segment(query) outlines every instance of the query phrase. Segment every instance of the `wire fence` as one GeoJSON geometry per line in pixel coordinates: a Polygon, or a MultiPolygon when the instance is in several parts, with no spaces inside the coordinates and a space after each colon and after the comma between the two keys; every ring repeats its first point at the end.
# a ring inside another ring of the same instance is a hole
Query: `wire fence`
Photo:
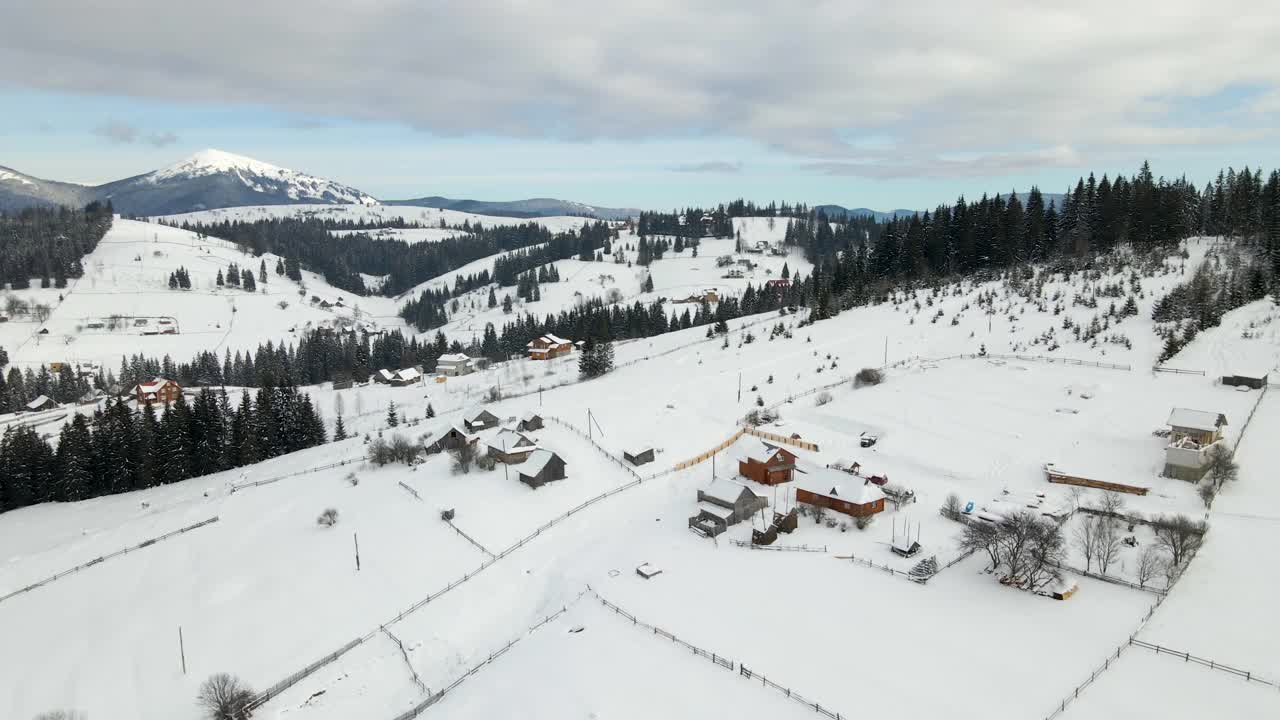
{"type": "Polygon", "coordinates": [[[824,553],[828,551],[827,545],[819,546],[797,545],[762,545],[756,544],[746,541],[731,539],[730,543],[736,546],[757,550],[784,551],[820,553],[824,553]]]}
{"type": "Polygon", "coordinates": [[[243,483],[231,486],[230,492],[233,494],[239,490],[271,484],[282,480],[310,473],[331,469],[366,460],[365,456],[361,455],[336,462],[297,471],[281,475],[243,483]]]}
{"type": "Polygon", "coordinates": [[[669,639],[674,643],[683,647],[721,667],[732,671],[735,667],[735,662],[727,657],[699,647],[692,644],[659,627],[640,621],[633,615],[607,600],[588,586],[588,591],[606,607],[612,610],[618,615],[631,621],[635,626],[642,627],[656,635],[669,639]]]}
{"type": "Polygon", "coordinates": [[[204,527],[219,521],[219,517],[215,516],[203,521],[145,540],[140,543],[112,552],[76,566],[59,572],[53,575],[6,594],[0,597],[0,603],[4,601],[51,583],[59,579],[129,553],[146,548],[164,540],[204,527]]]}

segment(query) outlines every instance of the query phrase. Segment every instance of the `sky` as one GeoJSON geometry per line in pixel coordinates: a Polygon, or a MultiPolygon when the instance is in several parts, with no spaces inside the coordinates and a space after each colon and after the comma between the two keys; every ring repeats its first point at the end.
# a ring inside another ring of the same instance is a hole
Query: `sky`
{"type": "Polygon", "coordinates": [[[0,164],[46,179],[98,183],[162,168],[204,148],[216,148],[347,183],[384,200],[435,195],[492,200],[553,196],[606,206],[667,208],[744,198],[921,210],[965,196],[1029,188],[1060,192],[1086,172],[1130,174],[1146,158],[1157,175],[1183,175],[1202,185],[1224,167],[1265,166],[1280,152],[1280,7],[1254,0],[1034,3],[1009,0],[870,2],[851,0],[782,3],[747,0],[625,0],[605,6],[583,0],[405,0],[279,0],[269,3],[228,0],[215,6],[145,0],[46,0],[7,8],[0,37],[0,164]]]}

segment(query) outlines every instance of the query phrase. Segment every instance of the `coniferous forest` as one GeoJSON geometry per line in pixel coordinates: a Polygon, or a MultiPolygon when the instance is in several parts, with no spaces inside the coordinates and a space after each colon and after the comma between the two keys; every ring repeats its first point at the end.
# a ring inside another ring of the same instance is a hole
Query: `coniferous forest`
{"type": "Polygon", "coordinates": [[[158,412],[152,403],[134,411],[124,402],[110,402],[90,420],[77,413],[60,431],[56,450],[31,427],[21,426],[7,430],[0,440],[0,512],[49,501],[73,501],[152,487],[245,465],[323,443],[326,439],[325,427],[309,396],[293,387],[263,387],[252,395],[244,390],[236,401],[226,393],[203,388],[190,405],[182,396],[158,412]]]}
{"type": "Polygon", "coordinates": [[[111,226],[113,209],[109,203],[95,202],[80,210],[68,208],[32,207],[8,214],[0,212],[0,287],[9,282],[14,290],[30,287],[30,278],[39,278],[42,287],[65,287],[68,280],[83,275],[82,258],[94,249],[111,226]]]}

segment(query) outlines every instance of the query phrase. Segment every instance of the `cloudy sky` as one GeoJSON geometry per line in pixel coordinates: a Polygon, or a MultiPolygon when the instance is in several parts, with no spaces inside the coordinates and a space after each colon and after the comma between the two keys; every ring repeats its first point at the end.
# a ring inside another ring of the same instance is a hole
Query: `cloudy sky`
{"type": "Polygon", "coordinates": [[[611,4],[578,0],[330,0],[224,1],[215,5],[152,0],[45,0],[8,7],[0,34],[0,164],[46,178],[98,182],[149,171],[209,146],[336,179],[386,199],[435,194],[486,199],[555,196],[605,205],[663,207],[744,197],[888,208],[921,208],[966,195],[1030,186],[1057,192],[1081,172],[1129,172],[1146,157],[1158,174],[1185,174],[1201,183],[1223,166],[1276,165],[1280,83],[1280,8],[1253,0],[1117,0],[1031,3],[1019,0],[772,2],[748,0],[652,0],[611,4]]]}

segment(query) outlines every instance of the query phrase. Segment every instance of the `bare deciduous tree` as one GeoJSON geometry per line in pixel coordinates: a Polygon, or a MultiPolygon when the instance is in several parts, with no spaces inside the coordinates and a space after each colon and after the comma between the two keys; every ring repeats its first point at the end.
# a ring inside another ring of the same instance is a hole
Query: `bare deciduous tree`
{"type": "Polygon", "coordinates": [[[996,541],[998,532],[995,526],[989,523],[976,520],[972,520],[966,524],[959,543],[962,550],[968,552],[982,551],[987,553],[989,562],[988,570],[994,570],[1000,565],[1000,556],[997,550],[996,541]]]}
{"type": "Polygon", "coordinates": [[[1198,495],[1204,504],[1206,509],[1210,508],[1216,496],[1218,490],[1218,486],[1213,480],[1200,484],[1197,488],[1198,495]]]}
{"type": "Polygon", "coordinates": [[[1103,513],[1110,516],[1118,516],[1122,513],[1125,503],[1124,496],[1115,491],[1104,491],[1099,502],[1098,509],[1103,513]]]}
{"type": "Polygon", "coordinates": [[[1139,556],[1138,564],[1136,572],[1140,587],[1145,587],[1146,583],[1161,573],[1166,560],[1163,553],[1154,546],[1146,546],[1139,556]]]}
{"type": "Polygon", "coordinates": [[[1097,540],[1095,556],[1101,573],[1105,575],[1113,562],[1119,557],[1122,541],[1119,522],[1113,518],[1095,518],[1097,540]]]}
{"type": "Polygon", "coordinates": [[[942,516],[955,520],[960,518],[961,513],[961,501],[959,496],[955,493],[949,493],[945,499],[941,511],[942,516]]]}
{"type": "Polygon", "coordinates": [[[1207,474],[1216,489],[1220,489],[1226,482],[1235,480],[1238,476],[1238,466],[1235,461],[1233,452],[1220,441],[1210,450],[1207,474]]]}
{"type": "Polygon", "coordinates": [[[1092,563],[1097,554],[1098,538],[1097,533],[1098,527],[1093,518],[1085,516],[1083,520],[1076,528],[1073,534],[1076,546],[1080,551],[1085,561],[1086,571],[1092,571],[1092,563]]]}
{"type": "Polygon", "coordinates": [[[1200,546],[1206,527],[1204,523],[1195,521],[1184,515],[1160,516],[1152,520],[1158,546],[1167,552],[1170,558],[1170,564],[1179,569],[1183,564],[1200,546]]]}
{"type": "Polygon", "coordinates": [[[226,673],[218,673],[211,676],[202,683],[197,698],[198,703],[204,710],[208,720],[246,720],[252,715],[248,707],[254,696],[253,691],[237,677],[226,673]]]}

